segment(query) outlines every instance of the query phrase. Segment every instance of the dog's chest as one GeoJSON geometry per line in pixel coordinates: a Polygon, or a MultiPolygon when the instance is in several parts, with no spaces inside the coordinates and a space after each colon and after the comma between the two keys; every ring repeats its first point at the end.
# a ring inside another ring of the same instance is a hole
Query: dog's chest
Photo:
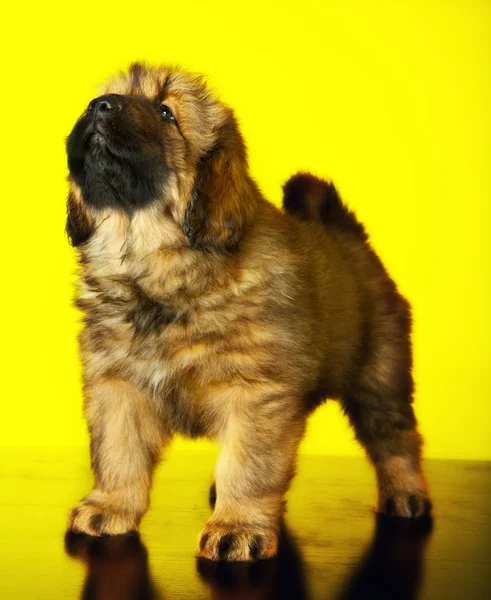
{"type": "MultiPolygon", "coordinates": [[[[155,400],[172,429],[186,435],[215,434],[212,423],[206,425],[206,414],[216,414],[218,398],[217,389],[225,389],[232,378],[251,380],[257,376],[254,348],[270,341],[264,327],[249,331],[258,317],[259,306],[249,298],[237,293],[237,284],[222,271],[215,275],[207,260],[188,250],[179,253],[147,256],[145,261],[118,260],[117,256],[111,257],[111,266],[107,265],[107,255],[90,261],[83,278],[83,288],[78,304],[86,316],[86,326],[81,337],[85,368],[95,376],[115,375],[131,381],[155,400]]],[[[257,362],[265,361],[262,350],[257,355],[257,362]]]]}
{"type": "Polygon", "coordinates": [[[150,299],[139,291],[130,293],[123,285],[119,291],[113,286],[114,299],[100,299],[99,310],[86,312],[86,326],[82,334],[82,342],[86,363],[92,375],[119,377],[130,381],[150,396],[156,404],[159,413],[168,427],[173,431],[189,436],[204,435],[203,425],[198,406],[200,399],[195,390],[195,379],[200,368],[198,363],[193,364],[193,368],[189,369],[190,358],[193,352],[193,341],[186,325],[186,316],[170,306],[150,299]]]}
{"type": "Polygon", "coordinates": [[[133,307],[125,311],[123,315],[124,321],[130,325],[132,339],[157,337],[161,336],[166,328],[172,324],[181,323],[185,321],[184,315],[174,308],[161,302],[157,302],[140,293],[133,301],[133,307]]]}

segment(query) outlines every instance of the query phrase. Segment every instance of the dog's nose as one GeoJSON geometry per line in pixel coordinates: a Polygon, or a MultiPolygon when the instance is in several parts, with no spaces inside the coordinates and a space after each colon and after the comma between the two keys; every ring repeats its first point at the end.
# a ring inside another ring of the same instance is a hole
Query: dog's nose
{"type": "Polygon", "coordinates": [[[97,103],[96,104],[95,110],[98,111],[104,111],[111,110],[113,107],[111,103],[108,100],[104,99],[99,99],[97,103]]]}
{"type": "Polygon", "coordinates": [[[112,94],[108,95],[104,95],[94,99],[89,103],[88,110],[90,112],[94,111],[94,114],[98,115],[102,113],[108,113],[115,108],[119,108],[121,103],[119,99],[117,94],[112,94]]]}

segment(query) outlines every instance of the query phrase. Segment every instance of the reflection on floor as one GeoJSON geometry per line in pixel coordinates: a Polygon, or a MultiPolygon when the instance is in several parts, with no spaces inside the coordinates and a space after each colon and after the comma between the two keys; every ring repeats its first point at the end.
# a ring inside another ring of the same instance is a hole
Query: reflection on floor
{"type": "Polygon", "coordinates": [[[360,459],[307,456],[300,458],[298,474],[288,498],[288,511],[282,527],[278,557],[272,560],[248,564],[215,563],[194,558],[197,535],[210,512],[207,499],[214,459],[211,453],[176,452],[158,471],[152,496],[152,508],[143,522],[141,534],[99,539],[63,532],[67,510],[90,485],[90,473],[83,450],[31,452],[3,454],[0,464],[2,481],[0,503],[4,541],[0,562],[0,598],[133,600],[141,599],[214,600],[310,600],[413,599],[478,600],[491,598],[490,575],[491,525],[490,521],[491,471],[489,463],[428,461],[428,472],[436,508],[435,520],[414,521],[392,520],[374,515],[372,506],[375,496],[374,477],[368,465],[360,459]]]}
{"type": "MultiPolygon", "coordinates": [[[[386,599],[409,600],[417,597],[421,582],[424,545],[431,531],[432,521],[428,519],[415,523],[386,519],[378,515],[375,536],[371,546],[344,589],[338,596],[339,600],[386,599]]],[[[118,537],[99,539],[68,533],[65,538],[67,554],[81,560],[88,570],[81,597],[85,599],[142,599],[155,600],[163,598],[150,574],[148,562],[148,551],[138,534],[118,537]]],[[[253,563],[217,563],[197,558],[196,567],[200,578],[209,588],[211,598],[218,600],[249,599],[307,600],[310,596],[301,554],[297,545],[284,523],[281,531],[278,555],[272,560],[253,563]]]]}

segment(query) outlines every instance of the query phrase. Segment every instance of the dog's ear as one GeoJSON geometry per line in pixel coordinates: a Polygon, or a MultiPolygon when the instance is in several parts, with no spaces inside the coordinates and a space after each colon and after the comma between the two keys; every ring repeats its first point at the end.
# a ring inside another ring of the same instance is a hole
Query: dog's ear
{"type": "Polygon", "coordinates": [[[66,232],[70,241],[72,246],[76,247],[87,241],[91,236],[94,230],[95,225],[84,204],[79,191],[72,186],[69,192],[67,203],[67,211],[66,232]]]}
{"type": "Polygon", "coordinates": [[[184,231],[192,247],[204,250],[215,250],[230,251],[237,247],[242,235],[252,218],[257,202],[257,188],[248,174],[247,155],[246,148],[231,110],[219,129],[215,146],[199,163],[195,187],[185,212],[184,231]]]}

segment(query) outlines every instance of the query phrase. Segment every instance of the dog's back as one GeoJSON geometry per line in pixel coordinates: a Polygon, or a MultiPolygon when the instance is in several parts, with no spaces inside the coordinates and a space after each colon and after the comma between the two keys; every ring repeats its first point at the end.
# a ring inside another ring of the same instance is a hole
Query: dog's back
{"type": "MultiPolygon", "coordinates": [[[[284,194],[283,205],[286,212],[306,225],[311,236],[313,223],[320,223],[325,230],[330,242],[323,247],[325,253],[334,250],[341,256],[344,267],[349,273],[355,285],[356,304],[361,312],[358,323],[359,332],[357,357],[350,370],[348,387],[341,396],[349,397],[355,388],[371,389],[380,394],[397,394],[404,390],[403,395],[409,394],[412,388],[411,371],[410,332],[411,320],[409,304],[399,292],[397,287],[368,241],[368,236],[363,225],[343,202],[333,184],[306,173],[300,173],[290,178],[283,187],[284,194]]],[[[345,295],[340,299],[343,306],[350,300],[345,295]]],[[[328,297],[329,282],[327,280],[324,297],[328,297]]]]}

